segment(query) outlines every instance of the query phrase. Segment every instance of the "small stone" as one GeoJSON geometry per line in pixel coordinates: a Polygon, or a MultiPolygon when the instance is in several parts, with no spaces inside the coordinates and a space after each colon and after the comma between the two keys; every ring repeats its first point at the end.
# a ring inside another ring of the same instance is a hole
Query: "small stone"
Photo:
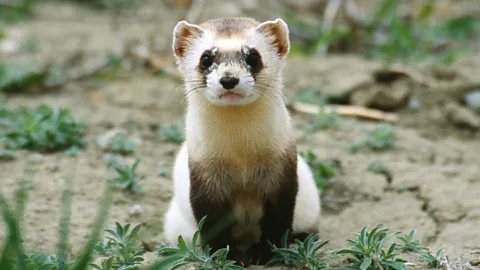
{"type": "Polygon", "coordinates": [[[476,266],[480,265],[480,258],[476,258],[474,259],[473,259],[469,262],[472,266],[476,266]]]}
{"type": "Polygon", "coordinates": [[[419,100],[415,98],[411,98],[409,101],[408,106],[409,109],[413,111],[419,111],[417,110],[421,109],[421,104],[419,100]]]}
{"type": "Polygon", "coordinates": [[[446,104],[444,108],[445,114],[447,119],[455,125],[462,127],[467,127],[475,130],[480,129],[480,118],[472,111],[466,108],[460,106],[452,102],[446,104]]]}
{"type": "Polygon", "coordinates": [[[480,111],[480,90],[474,90],[468,93],[464,96],[465,104],[470,108],[477,111],[480,111]]]}
{"type": "Polygon", "coordinates": [[[141,205],[137,204],[133,206],[132,207],[129,212],[130,215],[133,216],[137,216],[144,212],[144,208],[141,205]]]}

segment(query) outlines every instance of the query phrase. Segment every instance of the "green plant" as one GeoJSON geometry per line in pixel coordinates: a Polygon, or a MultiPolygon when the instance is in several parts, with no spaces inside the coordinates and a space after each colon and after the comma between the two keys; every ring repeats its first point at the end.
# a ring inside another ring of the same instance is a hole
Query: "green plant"
{"type": "Polygon", "coordinates": [[[360,150],[365,146],[372,150],[377,151],[389,149],[393,148],[395,145],[395,130],[390,124],[386,123],[378,123],[374,129],[369,130],[365,131],[366,137],[359,140],[353,141],[355,142],[350,143],[349,147],[352,152],[356,152],[360,150]]]}
{"type": "Polygon", "coordinates": [[[136,172],[137,167],[141,159],[137,159],[132,166],[127,164],[122,166],[115,162],[114,161],[113,168],[117,172],[118,176],[114,178],[109,179],[109,181],[120,184],[122,188],[127,190],[134,191],[141,191],[142,187],[137,182],[145,177],[143,176],[138,176],[136,172]]]}
{"type": "Polygon", "coordinates": [[[19,0],[17,1],[4,1],[0,2],[0,23],[14,23],[24,19],[31,14],[31,12],[34,6],[35,2],[34,0],[19,0]]]}
{"type": "Polygon", "coordinates": [[[91,264],[89,265],[98,270],[113,270],[116,268],[113,268],[113,263],[114,257],[112,256],[108,258],[102,260],[100,265],[96,264],[91,264]]]}
{"type": "Polygon", "coordinates": [[[68,110],[64,108],[53,109],[46,105],[41,105],[34,109],[22,107],[11,111],[4,111],[2,119],[0,119],[0,141],[9,149],[20,149],[22,148],[40,152],[51,152],[61,150],[66,150],[72,147],[84,147],[87,141],[81,136],[87,125],[74,119],[68,110]]]}
{"type": "Polygon", "coordinates": [[[386,228],[382,229],[383,225],[380,224],[370,231],[367,230],[369,226],[364,226],[359,232],[354,234],[358,237],[355,239],[346,239],[353,246],[349,249],[344,249],[333,252],[335,254],[350,254],[354,256],[356,260],[353,264],[347,267],[336,268],[336,270],[385,270],[406,270],[405,261],[397,257],[398,254],[394,254],[397,245],[393,242],[387,250],[384,249],[388,240],[399,232],[388,234],[389,229],[386,228]]]}
{"type": "Polygon", "coordinates": [[[289,248],[288,241],[288,232],[284,234],[282,241],[282,247],[277,247],[270,243],[274,255],[267,265],[271,265],[279,263],[295,267],[297,269],[304,269],[317,270],[324,269],[329,266],[327,263],[319,261],[319,250],[330,241],[323,241],[319,240],[318,234],[309,234],[304,241],[295,240],[297,247],[293,248],[289,248]]]}
{"type": "Polygon", "coordinates": [[[338,166],[334,160],[326,160],[322,161],[318,160],[316,155],[310,151],[300,152],[300,155],[304,158],[306,162],[309,166],[312,171],[317,187],[321,190],[323,190],[327,183],[329,178],[333,177],[339,174],[338,166]]]}
{"type": "Polygon", "coordinates": [[[308,133],[320,129],[326,129],[334,127],[339,125],[340,121],[340,118],[336,112],[337,111],[326,111],[324,107],[320,107],[319,113],[316,116],[315,120],[310,123],[305,127],[305,131],[308,133]]]}
{"type": "Polygon", "coordinates": [[[178,245],[175,247],[165,246],[167,245],[161,245],[158,250],[159,255],[168,257],[166,259],[173,258],[172,263],[169,269],[173,270],[185,265],[190,264],[196,265],[196,269],[205,270],[221,269],[228,270],[240,270],[245,268],[235,265],[235,261],[226,259],[229,251],[228,247],[217,250],[214,254],[210,254],[211,250],[208,246],[205,246],[202,251],[198,243],[199,235],[205,221],[206,217],[204,217],[199,221],[198,229],[195,233],[190,244],[187,244],[184,240],[182,236],[178,236],[178,245]]]}
{"type": "Polygon", "coordinates": [[[436,269],[440,266],[441,262],[441,254],[443,250],[444,249],[440,249],[435,252],[433,250],[429,249],[427,249],[428,251],[420,256],[421,260],[426,262],[428,266],[428,267],[436,269]]]}
{"type": "Polygon", "coordinates": [[[21,219],[27,197],[28,184],[29,180],[25,179],[33,172],[30,161],[26,171],[26,177],[21,183],[15,195],[16,206],[14,212],[6,200],[0,192],[0,208],[5,224],[6,236],[2,245],[2,251],[0,254],[0,269],[23,270],[47,270],[51,269],[60,270],[87,270],[88,263],[91,259],[94,245],[97,241],[100,230],[107,215],[107,211],[111,201],[111,187],[106,187],[103,196],[104,200],[102,202],[91,232],[89,240],[75,261],[69,261],[66,256],[68,248],[67,244],[68,234],[67,226],[70,213],[70,207],[71,189],[70,185],[66,185],[62,201],[60,228],[59,234],[60,238],[57,248],[57,254],[48,256],[41,252],[35,252],[28,256],[24,250],[21,239],[21,233],[19,220],[21,219]]]}
{"type": "Polygon", "coordinates": [[[131,141],[123,134],[119,134],[119,135],[114,136],[111,141],[108,148],[109,151],[114,153],[127,155],[133,153],[135,150],[135,144],[131,141]]]}
{"type": "Polygon", "coordinates": [[[336,93],[321,93],[318,87],[311,87],[309,88],[305,88],[298,92],[295,96],[295,101],[300,102],[319,105],[319,106],[323,106],[330,103],[342,103],[346,101],[345,95],[336,93]]]}
{"type": "Polygon", "coordinates": [[[111,267],[111,269],[118,269],[129,270],[138,269],[137,265],[144,261],[143,257],[144,251],[142,247],[135,244],[136,237],[141,227],[140,224],[134,227],[129,232],[130,224],[123,226],[116,222],[115,230],[111,229],[104,229],[111,236],[107,236],[104,242],[99,244],[94,248],[98,253],[109,256],[111,256],[102,262],[102,266],[90,264],[97,269],[103,269],[100,267],[111,267]]]}
{"type": "Polygon", "coordinates": [[[159,176],[163,177],[167,177],[170,173],[170,168],[165,166],[158,168],[158,172],[157,170],[159,176]]]}
{"type": "Polygon", "coordinates": [[[388,183],[391,183],[393,179],[392,173],[387,165],[381,161],[372,161],[368,166],[368,170],[373,173],[378,174],[384,175],[388,183]]]}
{"type": "MultiPolygon", "coordinates": [[[[58,259],[55,255],[51,255],[47,256],[40,252],[36,252],[31,255],[26,255],[24,254],[20,256],[20,261],[22,259],[28,270],[39,270],[46,269],[50,270],[69,269],[74,265],[75,261],[71,261],[65,262],[58,259]]],[[[20,265],[15,266],[20,268],[20,265]]]]}
{"type": "Polygon", "coordinates": [[[15,151],[14,151],[7,149],[0,149],[0,160],[13,160],[15,157],[15,151]]]}
{"type": "Polygon", "coordinates": [[[174,143],[179,144],[181,144],[184,140],[184,135],[181,129],[178,125],[174,124],[162,124],[160,127],[160,136],[163,140],[174,143]]]}
{"type": "Polygon", "coordinates": [[[402,252],[419,252],[423,249],[420,245],[420,241],[416,239],[413,238],[415,238],[416,230],[414,229],[408,234],[402,235],[404,236],[400,236],[396,237],[403,242],[396,247],[398,249],[402,252]]]}
{"type": "Polygon", "coordinates": [[[386,164],[381,161],[372,161],[368,166],[368,170],[373,173],[378,174],[385,174],[390,172],[390,170],[386,164]]]}

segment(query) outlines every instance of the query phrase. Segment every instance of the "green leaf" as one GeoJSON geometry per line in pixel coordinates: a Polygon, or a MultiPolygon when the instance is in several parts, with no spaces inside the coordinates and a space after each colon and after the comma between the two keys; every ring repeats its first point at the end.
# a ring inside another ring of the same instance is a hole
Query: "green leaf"
{"type": "Polygon", "coordinates": [[[365,259],[360,266],[360,268],[361,270],[365,270],[370,266],[372,262],[372,258],[369,257],[365,259]]]}

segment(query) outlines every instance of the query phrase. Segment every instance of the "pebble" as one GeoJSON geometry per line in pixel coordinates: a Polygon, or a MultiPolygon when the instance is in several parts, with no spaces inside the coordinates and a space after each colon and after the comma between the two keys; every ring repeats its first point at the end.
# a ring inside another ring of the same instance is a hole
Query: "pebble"
{"type": "Polygon", "coordinates": [[[470,92],[466,94],[465,93],[464,99],[467,106],[472,109],[478,111],[480,111],[480,90],[474,90],[470,92]]]}
{"type": "Polygon", "coordinates": [[[480,118],[472,111],[466,108],[453,103],[449,103],[444,106],[444,111],[448,120],[452,123],[458,126],[467,127],[476,130],[480,129],[480,118]]]}
{"type": "Polygon", "coordinates": [[[136,204],[130,209],[129,214],[132,216],[137,216],[144,212],[144,208],[140,205],[138,204],[136,204]]]}
{"type": "Polygon", "coordinates": [[[477,259],[472,259],[470,262],[470,263],[472,266],[476,266],[480,265],[480,258],[475,258],[477,259]]]}
{"type": "Polygon", "coordinates": [[[419,111],[417,110],[421,109],[421,104],[419,100],[415,98],[411,98],[409,101],[408,106],[409,109],[413,111],[419,111]]]}

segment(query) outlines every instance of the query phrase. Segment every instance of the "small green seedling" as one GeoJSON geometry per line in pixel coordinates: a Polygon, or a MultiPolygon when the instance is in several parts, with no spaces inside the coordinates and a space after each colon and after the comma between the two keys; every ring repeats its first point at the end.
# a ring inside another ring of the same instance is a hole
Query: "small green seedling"
{"type": "Polygon", "coordinates": [[[170,173],[170,168],[165,166],[158,168],[158,175],[162,177],[167,177],[170,173]]]}
{"type": "Polygon", "coordinates": [[[184,140],[184,135],[181,129],[178,125],[174,124],[162,124],[160,127],[160,136],[163,140],[174,143],[179,144],[181,144],[184,140]]]}
{"type": "Polygon", "coordinates": [[[386,164],[381,161],[372,161],[368,166],[368,171],[372,172],[372,173],[384,175],[387,180],[387,182],[390,184],[392,181],[392,177],[393,179],[391,172],[389,168],[386,164]]]}
{"type": "Polygon", "coordinates": [[[395,130],[390,124],[386,123],[378,123],[374,129],[366,131],[366,137],[355,141],[350,144],[349,147],[352,152],[357,152],[363,148],[367,147],[372,150],[377,151],[385,150],[393,148],[395,145],[395,130]]]}
{"type": "Polygon", "coordinates": [[[99,253],[110,257],[102,261],[102,266],[91,264],[91,266],[97,269],[105,270],[110,269],[137,269],[136,265],[138,265],[144,261],[143,255],[144,251],[142,247],[135,244],[135,241],[141,226],[140,224],[134,227],[130,231],[130,223],[123,226],[117,222],[115,230],[111,229],[104,229],[111,236],[107,236],[104,242],[96,245],[95,250],[99,253]]]}
{"type": "Polygon", "coordinates": [[[356,261],[348,267],[336,268],[336,270],[396,270],[406,270],[405,261],[397,257],[398,254],[394,253],[396,246],[395,242],[386,250],[384,249],[388,240],[399,233],[399,232],[388,234],[388,228],[382,229],[383,225],[380,224],[370,231],[367,230],[368,226],[363,227],[360,232],[356,233],[357,239],[346,239],[353,246],[349,249],[344,249],[333,252],[336,254],[350,254],[356,257],[356,261]]]}
{"type": "Polygon", "coordinates": [[[320,130],[327,129],[338,126],[341,120],[336,111],[327,111],[324,107],[320,107],[319,113],[316,116],[315,120],[308,124],[305,128],[305,132],[309,133],[312,132],[316,130],[320,130]]]}
{"type": "Polygon", "coordinates": [[[15,151],[14,151],[7,149],[0,149],[0,160],[6,161],[15,159],[16,154],[15,151]]]}
{"type": "Polygon", "coordinates": [[[329,160],[319,161],[314,153],[310,151],[302,152],[300,154],[305,160],[311,169],[317,186],[320,190],[324,189],[327,183],[329,178],[333,177],[339,174],[337,162],[333,160],[329,160]]]}
{"type": "Polygon", "coordinates": [[[135,144],[131,141],[123,134],[120,134],[113,137],[109,145],[108,150],[113,153],[119,154],[126,155],[133,153],[135,150],[135,144]]]}
{"type": "Polygon", "coordinates": [[[24,107],[10,111],[2,110],[3,119],[0,120],[0,141],[4,144],[7,149],[27,149],[40,152],[51,152],[61,150],[66,150],[75,146],[82,148],[86,144],[86,140],[82,136],[83,132],[86,126],[84,123],[75,120],[67,109],[63,108],[53,109],[46,105],[42,105],[34,109],[29,109],[24,107]]]}
{"type": "MultiPolygon", "coordinates": [[[[55,255],[51,255],[47,256],[40,252],[36,252],[30,255],[22,254],[20,258],[29,270],[46,269],[50,269],[55,270],[60,269],[60,265],[62,265],[64,269],[69,269],[76,261],[72,261],[64,262],[58,259],[55,255]]],[[[19,267],[19,265],[16,266],[19,267]]]]}
{"type": "Polygon", "coordinates": [[[297,247],[295,248],[289,248],[288,241],[288,232],[284,234],[282,241],[282,247],[277,247],[270,243],[274,255],[267,265],[272,265],[280,263],[286,265],[295,267],[297,269],[302,269],[319,270],[327,268],[328,264],[319,260],[320,252],[318,251],[330,241],[320,241],[318,234],[309,234],[304,241],[295,240],[297,247]]]}
{"type": "Polygon", "coordinates": [[[198,243],[201,230],[205,221],[206,217],[204,217],[199,221],[198,229],[195,233],[190,244],[187,244],[184,240],[182,236],[178,236],[178,245],[175,247],[171,247],[167,245],[163,245],[159,246],[158,253],[161,256],[176,258],[168,269],[174,270],[188,264],[192,264],[196,266],[196,269],[206,270],[213,269],[236,270],[241,270],[245,268],[235,265],[235,261],[226,259],[229,251],[228,247],[217,250],[214,254],[210,254],[211,250],[207,245],[202,250],[198,243]]]}
{"type": "Polygon", "coordinates": [[[416,230],[414,229],[408,234],[402,235],[404,236],[400,236],[396,237],[403,242],[396,247],[396,248],[402,252],[419,252],[424,249],[420,246],[420,241],[415,239],[416,230]]]}
{"type": "Polygon", "coordinates": [[[429,267],[437,270],[441,263],[441,254],[443,250],[441,248],[435,252],[432,250],[428,248],[426,253],[425,253],[420,256],[421,260],[426,262],[428,266],[429,267]]]}
{"type": "Polygon", "coordinates": [[[116,178],[109,179],[109,181],[120,184],[122,189],[139,192],[143,188],[137,182],[145,177],[143,176],[138,176],[136,172],[137,167],[141,159],[136,159],[135,163],[132,166],[128,165],[120,165],[116,163],[112,164],[113,168],[114,168],[118,175],[116,178]]]}

